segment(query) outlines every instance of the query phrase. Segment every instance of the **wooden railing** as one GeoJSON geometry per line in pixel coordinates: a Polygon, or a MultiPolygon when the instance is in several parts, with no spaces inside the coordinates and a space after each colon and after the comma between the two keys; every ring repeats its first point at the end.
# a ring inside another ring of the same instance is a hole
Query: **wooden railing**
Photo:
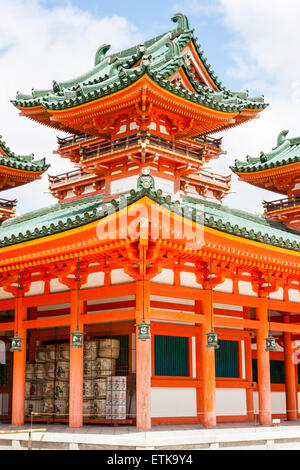
{"type": "Polygon", "coordinates": [[[219,148],[217,149],[221,149],[222,142],[222,138],[216,139],[211,137],[205,136],[199,136],[192,138],[197,142],[198,142],[210,145],[219,148]]]}
{"type": "Polygon", "coordinates": [[[263,204],[267,212],[270,212],[287,208],[295,207],[300,206],[300,195],[298,196],[293,196],[289,198],[268,202],[264,201],[263,204]]]}
{"type": "Polygon", "coordinates": [[[74,145],[74,144],[82,142],[92,138],[94,137],[90,135],[83,133],[78,133],[80,134],[73,135],[69,137],[63,138],[56,137],[60,148],[62,148],[66,146],[74,145]]]}
{"type": "Polygon", "coordinates": [[[86,176],[91,176],[91,173],[84,172],[82,169],[80,169],[54,176],[52,176],[48,175],[48,177],[50,184],[56,184],[69,181],[69,180],[76,179],[86,176]]]}
{"type": "Polygon", "coordinates": [[[16,207],[17,203],[17,199],[13,200],[0,199],[0,209],[3,209],[12,210],[16,207]]]}
{"type": "Polygon", "coordinates": [[[201,171],[201,175],[202,177],[210,179],[213,182],[215,182],[228,185],[231,181],[231,175],[227,176],[220,175],[206,170],[201,171]]]}

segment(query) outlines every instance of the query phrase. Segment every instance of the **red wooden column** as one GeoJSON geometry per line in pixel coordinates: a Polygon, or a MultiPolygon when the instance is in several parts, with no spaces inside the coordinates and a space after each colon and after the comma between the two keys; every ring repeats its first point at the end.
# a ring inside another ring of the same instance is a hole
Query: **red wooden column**
{"type": "MultiPolygon", "coordinates": [[[[247,337],[244,342],[245,346],[245,364],[246,380],[249,382],[253,382],[252,354],[251,343],[251,337],[247,337]]],[[[247,413],[249,422],[253,422],[255,418],[254,409],[254,395],[253,388],[247,388],[246,391],[247,413]]],[[[244,306],[243,310],[245,319],[250,319],[250,308],[244,306]]]]}
{"type": "Polygon", "coordinates": [[[27,319],[27,308],[22,305],[22,298],[18,299],[16,299],[15,310],[15,318],[14,335],[18,335],[22,339],[21,346],[21,351],[14,351],[13,356],[13,378],[12,401],[12,426],[20,426],[24,425],[25,409],[25,391],[26,369],[26,356],[27,330],[22,328],[23,321],[27,319]],[[19,303],[17,307],[17,302],[19,303]]]}
{"type": "Polygon", "coordinates": [[[201,326],[201,343],[198,348],[201,359],[201,371],[202,386],[201,390],[202,412],[202,423],[204,427],[209,428],[216,427],[216,388],[215,365],[215,352],[214,348],[207,348],[207,338],[206,334],[211,331],[211,296],[209,291],[205,291],[205,295],[204,299],[200,301],[200,309],[205,318],[204,322],[201,326]]]}
{"type": "MultiPolygon", "coordinates": [[[[70,346],[70,371],[69,404],[69,428],[81,428],[83,425],[83,348],[70,346]]],[[[78,325],[80,331],[83,332],[83,324],[81,323],[77,324],[78,304],[77,291],[71,291],[71,314],[70,327],[71,333],[75,332],[78,325]]],[[[83,314],[84,305],[84,301],[79,301],[79,319],[81,314],[83,314]]],[[[72,338],[70,338],[70,343],[71,345],[72,338]]]]}
{"type": "MultiPolygon", "coordinates": [[[[296,377],[296,373],[294,360],[294,356],[293,343],[291,337],[291,333],[284,333],[284,354],[285,376],[285,386],[286,400],[287,420],[292,421],[297,419],[297,398],[296,377]]],[[[287,323],[289,322],[289,317],[285,315],[284,322],[287,323]]]]}
{"type": "MultiPolygon", "coordinates": [[[[141,431],[146,431],[151,429],[151,339],[145,340],[145,341],[138,339],[138,328],[136,328],[136,428],[141,431]]],[[[143,281],[136,281],[136,296],[137,324],[141,323],[143,319],[143,311],[145,321],[149,323],[150,290],[150,281],[145,281],[143,286],[143,281]]]]}
{"type": "Polygon", "coordinates": [[[271,425],[272,420],[271,401],[270,365],[269,352],[266,351],[266,339],[269,335],[268,310],[268,303],[267,299],[261,299],[261,305],[256,310],[256,314],[257,318],[260,322],[260,327],[257,331],[257,359],[258,381],[259,403],[259,421],[261,425],[271,425]]]}

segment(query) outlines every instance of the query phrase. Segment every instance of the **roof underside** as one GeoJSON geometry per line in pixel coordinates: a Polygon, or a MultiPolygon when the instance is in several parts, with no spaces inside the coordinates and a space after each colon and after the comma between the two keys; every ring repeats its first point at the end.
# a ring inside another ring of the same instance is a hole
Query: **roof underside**
{"type": "Polygon", "coordinates": [[[205,226],[246,239],[260,242],[265,244],[284,247],[291,250],[300,251],[300,236],[299,232],[288,229],[282,224],[217,204],[206,201],[200,201],[187,196],[183,197],[183,202],[172,201],[170,197],[165,197],[153,190],[144,188],[137,190],[132,190],[127,196],[123,196],[119,199],[103,203],[103,195],[88,197],[68,203],[59,204],[40,210],[35,211],[3,223],[0,228],[0,247],[15,245],[26,241],[37,239],[83,226],[106,217],[109,213],[115,213],[120,207],[124,207],[124,201],[129,205],[147,196],[170,210],[193,220],[202,220],[205,226]],[[204,215],[204,219],[200,218],[204,215]]]}
{"type": "MultiPolygon", "coordinates": [[[[211,109],[228,113],[240,113],[244,110],[254,110],[260,111],[266,107],[263,96],[250,98],[247,91],[237,93],[227,90],[218,79],[208,63],[195,38],[194,31],[190,29],[188,20],[184,15],[178,14],[173,17],[173,21],[177,23],[177,28],[172,30],[145,43],[116,54],[106,55],[110,46],[104,45],[98,49],[95,62],[95,67],[87,73],[75,79],[60,83],[54,81],[52,89],[46,90],[32,90],[32,95],[26,95],[19,93],[13,103],[25,113],[32,108],[36,108],[37,116],[32,118],[49,125],[58,126],[45,118],[45,112],[50,111],[70,109],[82,104],[89,103],[128,87],[134,83],[146,74],[161,87],[178,96],[211,109]],[[196,51],[197,59],[209,86],[200,80],[191,67],[191,59],[188,55],[188,44],[196,51]],[[180,70],[183,71],[191,86],[192,91],[187,90],[175,83],[170,83],[170,78],[180,70]]],[[[72,130],[64,128],[68,133],[72,130]]]]}

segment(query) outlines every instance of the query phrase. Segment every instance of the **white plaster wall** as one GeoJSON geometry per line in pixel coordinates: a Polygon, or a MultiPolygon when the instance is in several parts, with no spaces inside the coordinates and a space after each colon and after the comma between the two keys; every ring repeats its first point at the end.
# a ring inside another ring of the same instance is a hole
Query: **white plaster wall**
{"type": "Polygon", "coordinates": [[[152,282],[157,283],[165,284],[169,285],[173,285],[174,283],[174,271],[172,270],[167,269],[163,269],[161,273],[156,276],[152,279],[152,282]]]}
{"type": "Polygon", "coordinates": [[[57,280],[59,279],[52,279],[50,282],[50,292],[53,293],[67,291],[69,290],[68,287],[62,284],[57,280]]]}
{"type": "MultiPolygon", "coordinates": [[[[229,310],[230,311],[243,312],[243,307],[235,305],[222,304],[218,303],[214,303],[214,308],[217,309],[229,310]]],[[[242,315],[241,316],[242,318],[242,315]]]]}
{"type": "Polygon", "coordinates": [[[102,272],[95,273],[89,274],[87,283],[82,286],[82,288],[89,288],[100,287],[104,286],[104,274],[103,272],[102,272]]]}
{"type": "Polygon", "coordinates": [[[281,287],[279,287],[278,291],[270,294],[270,298],[274,300],[283,300],[283,288],[281,287]]]}
{"type": "Polygon", "coordinates": [[[240,281],[239,282],[239,294],[242,295],[257,297],[257,294],[252,290],[252,286],[250,282],[240,281]]]}
{"type": "Polygon", "coordinates": [[[111,182],[111,194],[117,194],[125,192],[131,189],[136,189],[137,187],[137,183],[139,176],[140,175],[134,175],[129,177],[116,180],[111,182]]]}
{"type": "Polygon", "coordinates": [[[36,282],[32,282],[30,289],[25,295],[25,297],[30,296],[38,295],[42,295],[44,292],[44,282],[42,281],[38,281],[36,282]]]}
{"type": "MultiPolygon", "coordinates": [[[[271,400],[272,414],[285,414],[286,412],[286,404],[285,393],[283,392],[271,392],[271,400]]],[[[258,392],[254,392],[254,409],[257,414],[259,410],[259,407],[258,392]]]]}
{"type": "Polygon", "coordinates": [[[52,310],[52,311],[59,310],[63,309],[70,308],[70,303],[65,303],[67,304],[58,304],[54,305],[40,306],[37,307],[38,312],[40,312],[52,310]]]}
{"type": "Polygon", "coordinates": [[[163,388],[151,388],[151,417],[197,417],[197,411],[196,388],[170,388],[167,387],[163,388]]]}
{"type": "Polygon", "coordinates": [[[11,294],[7,292],[6,293],[2,287],[0,289],[0,300],[12,299],[14,296],[11,294]]]}
{"type": "Polygon", "coordinates": [[[84,193],[82,194],[84,194],[88,193],[93,192],[95,191],[93,187],[93,185],[87,185],[89,186],[85,187],[84,193]]]}
{"type": "Polygon", "coordinates": [[[299,290],[294,289],[290,289],[289,292],[289,301],[291,302],[300,303],[300,295],[299,290]]]}
{"type": "Polygon", "coordinates": [[[127,283],[134,282],[134,279],[128,275],[124,272],[124,269],[119,269],[115,270],[112,270],[111,273],[111,284],[115,284],[113,285],[119,284],[123,284],[127,283]]]}
{"type": "Polygon", "coordinates": [[[173,195],[174,193],[174,182],[160,177],[155,176],[155,189],[161,189],[163,192],[164,193],[173,195]]]}
{"type": "Polygon", "coordinates": [[[110,303],[116,302],[129,301],[133,301],[135,300],[135,296],[133,295],[129,295],[131,296],[126,296],[109,298],[103,299],[93,300],[89,300],[87,301],[87,305],[94,305],[110,303]]]}
{"type": "Polygon", "coordinates": [[[226,279],[223,283],[217,286],[214,290],[218,292],[228,293],[232,293],[233,291],[233,281],[230,279],[226,279]]]}
{"type": "Polygon", "coordinates": [[[236,416],[247,415],[246,389],[242,389],[216,388],[216,412],[217,416],[236,416]]]}
{"type": "Polygon", "coordinates": [[[188,287],[202,289],[202,287],[196,281],[196,277],[195,273],[193,273],[181,272],[180,275],[181,286],[186,287],[188,287]]]}

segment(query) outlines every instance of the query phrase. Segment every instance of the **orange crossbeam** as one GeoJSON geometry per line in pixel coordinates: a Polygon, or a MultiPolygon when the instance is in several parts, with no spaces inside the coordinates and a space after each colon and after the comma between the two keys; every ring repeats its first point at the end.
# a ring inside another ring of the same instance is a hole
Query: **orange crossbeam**
{"type": "Polygon", "coordinates": [[[152,321],[153,320],[169,320],[177,322],[181,322],[202,324],[204,321],[204,317],[203,315],[184,313],[185,312],[180,312],[165,310],[161,310],[151,309],[150,312],[152,321]]]}
{"type": "Polygon", "coordinates": [[[104,312],[94,314],[82,315],[80,317],[80,321],[84,324],[88,324],[107,323],[123,321],[130,321],[135,320],[136,316],[136,310],[121,310],[119,311],[108,312],[104,312]]]}
{"type": "Polygon", "coordinates": [[[23,325],[22,325],[24,329],[34,329],[41,328],[69,326],[70,324],[70,315],[65,317],[41,319],[24,321],[23,320],[23,325]]]}

